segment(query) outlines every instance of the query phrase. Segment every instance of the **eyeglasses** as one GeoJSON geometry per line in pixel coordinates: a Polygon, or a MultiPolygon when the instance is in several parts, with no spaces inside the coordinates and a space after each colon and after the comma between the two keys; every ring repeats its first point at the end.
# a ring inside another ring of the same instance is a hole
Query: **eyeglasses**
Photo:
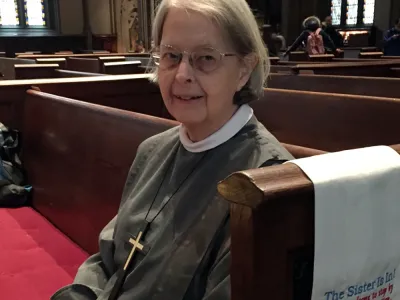
{"type": "Polygon", "coordinates": [[[189,56],[189,62],[194,69],[200,71],[204,73],[209,73],[214,71],[222,65],[222,58],[230,56],[236,56],[236,54],[230,53],[222,53],[216,49],[212,48],[203,48],[190,52],[184,51],[180,51],[169,45],[161,45],[158,49],[151,54],[155,64],[161,69],[165,70],[170,69],[176,68],[181,62],[185,53],[189,56]]]}

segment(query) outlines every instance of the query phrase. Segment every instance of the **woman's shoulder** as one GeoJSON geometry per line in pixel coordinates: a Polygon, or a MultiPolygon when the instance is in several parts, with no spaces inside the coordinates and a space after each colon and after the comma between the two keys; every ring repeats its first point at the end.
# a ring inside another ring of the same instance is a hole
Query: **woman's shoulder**
{"type": "Polygon", "coordinates": [[[174,127],[167,130],[152,136],[144,140],[139,146],[138,150],[138,154],[145,153],[153,152],[155,149],[160,150],[161,148],[168,147],[173,143],[175,143],[178,138],[179,140],[179,125],[174,127]]]}
{"type": "Polygon", "coordinates": [[[282,159],[291,159],[292,156],[286,149],[278,140],[262,123],[258,121],[255,115],[249,122],[250,127],[247,135],[250,137],[249,142],[249,146],[253,148],[254,150],[262,152],[269,152],[272,156],[281,158],[282,159]]]}

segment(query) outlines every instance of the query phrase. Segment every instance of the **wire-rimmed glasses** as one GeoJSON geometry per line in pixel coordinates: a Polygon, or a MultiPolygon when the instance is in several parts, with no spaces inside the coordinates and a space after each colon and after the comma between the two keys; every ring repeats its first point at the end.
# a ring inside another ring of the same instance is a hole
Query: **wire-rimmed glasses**
{"type": "Polygon", "coordinates": [[[204,73],[208,73],[212,72],[218,68],[222,65],[222,61],[224,57],[233,56],[237,55],[233,53],[223,53],[216,49],[215,48],[207,47],[197,49],[191,52],[185,51],[181,51],[177,49],[170,45],[162,45],[154,51],[151,54],[155,64],[162,70],[166,70],[176,68],[181,62],[185,53],[189,56],[189,61],[192,67],[196,70],[198,70],[204,73]]]}

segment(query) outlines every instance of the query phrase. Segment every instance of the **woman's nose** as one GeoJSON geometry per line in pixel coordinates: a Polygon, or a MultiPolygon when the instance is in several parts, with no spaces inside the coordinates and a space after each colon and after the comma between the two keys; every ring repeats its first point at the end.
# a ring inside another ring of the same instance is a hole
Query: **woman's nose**
{"type": "Polygon", "coordinates": [[[182,59],[177,68],[176,76],[176,80],[181,83],[192,82],[193,82],[194,78],[194,70],[191,64],[190,59],[188,56],[184,55],[182,59]]]}

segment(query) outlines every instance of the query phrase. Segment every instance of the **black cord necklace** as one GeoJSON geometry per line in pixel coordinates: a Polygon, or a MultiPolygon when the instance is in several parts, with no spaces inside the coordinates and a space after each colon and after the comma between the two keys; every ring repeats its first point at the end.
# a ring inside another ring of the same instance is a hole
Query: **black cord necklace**
{"type": "Polygon", "coordinates": [[[191,170],[180,183],[172,194],[169,198],[161,207],[154,217],[150,221],[148,218],[150,212],[157,198],[159,193],[170,170],[173,164],[177,158],[177,150],[175,154],[175,158],[171,160],[168,166],[161,182],[152,201],[145,217],[141,228],[138,233],[135,237],[129,239],[129,243],[133,246],[126,261],[124,267],[119,270],[118,269],[117,280],[112,290],[108,300],[116,300],[118,297],[129,270],[134,257],[135,257],[136,253],[140,252],[145,255],[150,251],[148,246],[143,244],[142,242],[150,226],[159,215],[170,202],[171,200],[184,184],[187,180],[200,165],[206,156],[208,151],[204,152],[203,156],[200,158],[191,170]]]}

